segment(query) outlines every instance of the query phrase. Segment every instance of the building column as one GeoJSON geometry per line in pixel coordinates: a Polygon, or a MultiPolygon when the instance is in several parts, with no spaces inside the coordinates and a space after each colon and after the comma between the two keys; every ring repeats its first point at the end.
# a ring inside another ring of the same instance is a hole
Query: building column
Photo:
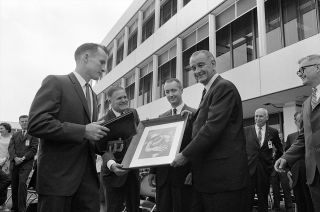
{"type": "Polygon", "coordinates": [[[283,107],[283,118],[284,140],[286,140],[288,134],[292,133],[297,131],[297,129],[294,122],[294,114],[302,107],[297,106],[296,102],[295,101],[286,103],[285,104],[283,107]]]}
{"type": "Polygon", "coordinates": [[[177,36],[176,43],[176,77],[182,84],[183,87],[183,64],[182,64],[183,62],[182,57],[183,59],[182,50],[182,39],[178,37],[177,36]]]}
{"type": "Polygon", "coordinates": [[[157,31],[159,29],[160,25],[160,0],[155,0],[155,30],[153,31],[157,31]]]}
{"type": "Polygon", "coordinates": [[[209,23],[209,50],[214,56],[215,58],[216,56],[216,19],[215,15],[211,14],[208,15],[209,23]]]}
{"type": "Polygon", "coordinates": [[[157,83],[158,79],[158,57],[157,55],[153,55],[153,75],[152,92],[152,101],[156,100],[158,97],[157,83]]]}
{"type": "Polygon", "coordinates": [[[266,55],[267,53],[267,47],[266,34],[266,30],[265,11],[265,3],[264,5],[265,0],[256,0],[257,4],[257,11],[258,29],[258,33],[259,51],[259,57],[262,57],[266,55]]]}
{"type": "Polygon", "coordinates": [[[177,0],[177,11],[178,11],[183,8],[183,0],[177,0]]]}
{"type": "Polygon", "coordinates": [[[129,28],[127,25],[124,30],[124,45],[123,58],[125,58],[128,54],[128,46],[129,32],[129,28]]]}
{"type": "Polygon", "coordinates": [[[138,17],[137,32],[137,46],[139,46],[142,42],[142,34],[143,18],[143,13],[144,12],[140,11],[138,13],[138,17]]]}
{"type": "Polygon", "coordinates": [[[113,58],[112,63],[112,69],[116,66],[117,56],[117,39],[114,39],[113,44],[113,56],[112,60],[113,58]]]}
{"type": "Polygon", "coordinates": [[[135,89],[134,93],[135,99],[134,104],[134,108],[138,108],[139,91],[140,83],[140,68],[136,67],[135,70],[135,89]]]}

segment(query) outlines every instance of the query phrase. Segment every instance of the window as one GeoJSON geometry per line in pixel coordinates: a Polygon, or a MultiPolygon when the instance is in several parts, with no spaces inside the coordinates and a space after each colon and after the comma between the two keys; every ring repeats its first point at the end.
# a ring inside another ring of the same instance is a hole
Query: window
{"type": "Polygon", "coordinates": [[[124,46],[123,43],[118,47],[117,52],[117,59],[116,57],[117,61],[116,59],[116,64],[119,64],[123,59],[124,46]]]}
{"type": "Polygon", "coordinates": [[[143,67],[140,71],[139,89],[138,106],[141,106],[151,102],[152,100],[152,85],[153,79],[152,75],[153,63],[152,60],[150,63],[143,67]]]}
{"type": "Polygon", "coordinates": [[[135,97],[134,99],[135,87],[135,76],[134,71],[131,71],[125,78],[125,82],[126,86],[125,89],[129,103],[129,107],[133,107],[134,105],[134,101],[135,97]]]}
{"type": "Polygon", "coordinates": [[[184,6],[190,2],[192,0],[183,0],[183,4],[184,6]]]}
{"type": "Polygon", "coordinates": [[[160,25],[162,25],[168,21],[171,17],[177,13],[177,0],[169,0],[167,1],[161,5],[160,12],[160,25]]]}
{"type": "Polygon", "coordinates": [[[163,88],[163,86],[166,80],[171,78],[175,78],[176,76],[176,58],[173,58],[173,59],[158,67],[158,83],[157,85],[159,89],[159,96],[160,98],[164,96],[165,96],[163,88]]]}
{"type": "Polygon", "coordinates": [[[154,33],[154,15],[155,17],[154,12],[144,23],[142,27],[142,41],[146,40],[149,37],[154,33]]]}
{"type": "Polygon", "coordinates": [[[298,40],[302,40],[314,35],[318,32],[317,27],[317,17],[315,7],[315,0],[298,0],[298,6],[300,33],[300,39],[298,40]]]}
{"type": "Polygon", "coordinates": [[[137,31],[135,31],[135,32],[131,34],[128,40],[128,55],[134,50],[137,48],[137,31]]]}
{"type": "Polygon", "coordinates": [[[267,53],[270,53],[282,48],[281,32],[280,23],[280,7],[279,3],[281,3],[277,0],[270,0],[265,3],[266,26],[267,38],[267,53]]]}
{"type": "Polygon", "coordinates": [[[113,55],[112,54],[110,55],[109,56],[107,60],[107,72],[109,73],[112,69],[113,55]]]}
{"type": "Polygon", "coordinates": [[[231,58],[230,50],[231,52],[231,44],[230,46],[231,34],[230,25],[228,25],[216,32],[216,67],[218,72],[221,73],[231,69],[232,65],[231,58]]]}

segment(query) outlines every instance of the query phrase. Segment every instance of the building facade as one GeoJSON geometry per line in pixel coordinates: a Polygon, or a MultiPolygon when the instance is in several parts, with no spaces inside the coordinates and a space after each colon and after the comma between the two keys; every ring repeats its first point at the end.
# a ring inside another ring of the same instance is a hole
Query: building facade
{"type": "Polygon", "coordinates": [[[102,41],[108,50],[107,73],[95,84],[94,89],[98,95],[99,103],[99,115],[103,116],[109,105],[106,96],[106,92],[110,86],[118,84],[126,89],[131,107],[137,108],[141,119],[154,118],[165,111],[170,107],[164,97],[163,86],[166,79],[176,76],[183,84],[184,90],[183,99],[188,105],[197,108],[200,101],[203,86],[195,81],[193,74],[188,65],[190,56],[194,51],[204,49],[208,50],[216,56],[217,70],[223,77],[231,81],[237,86],[243,102],[244,118],[245,125],[253,124],[253,116],[256,108],[265,107],[270,113],[270,124],[278,128],[284,136],[296,130],[294,124],[293,115],[301,106],[306,97],[310,95],[312,89],[302,86],[300,79],[296,75],[299,59],[310,54],[320,54],[320,0],[189,0],[135,0],[102,41]]]}

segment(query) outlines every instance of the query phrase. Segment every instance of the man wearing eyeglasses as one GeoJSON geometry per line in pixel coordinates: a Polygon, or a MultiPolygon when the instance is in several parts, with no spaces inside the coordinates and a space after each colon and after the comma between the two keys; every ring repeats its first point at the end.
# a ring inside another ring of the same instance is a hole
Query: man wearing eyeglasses
{"type": "Polygon", "coordinates": [[[320,162],[320,107],[319,103],[320,91],[320,55],[310,55],[303,58],[298,61],[300,67],[297,74],[301,79],[304,85],[311,86],[313,91],[311,96],[307,98],[303,105],[303,119],[304,135],[300,134],[295,143],[287,150],[283,156],[276,161],[275,165],[275,169],[280,172],[283,172],[287,164],[291,166],[298,160],[305,155],[306,171],[307,183],[309,186],[315,211],[320,211],[320,162]]]}

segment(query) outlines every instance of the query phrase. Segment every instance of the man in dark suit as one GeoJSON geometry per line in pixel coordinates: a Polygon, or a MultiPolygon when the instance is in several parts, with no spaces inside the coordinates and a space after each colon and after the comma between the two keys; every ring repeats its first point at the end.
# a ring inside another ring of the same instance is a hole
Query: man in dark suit
{"type": "Polygon", "coordinates": [[[320,107],[319,103],[320,89],[320,55],[310,55],[299,60],[299,69],[297,74],[301,79],[304,85],[312,86],[313,90],[312,95],[308,98],[307,98],[303,104],[303,118],[304,136],[300,135],[297,139],[285,153],[281,158],[279,158],[275,164],[275,168],[278,172],[285,171],[284,169],[287,165],[291,166],[298,160],[305,156],[306,171],[307,183],[309,186],[314,208],[314,211],[320,211],[320,136],[320,107]]]}
{"type": "MultiPolygon", "coordinates": [[[[293,190],[298,211],[299,212],[303,211],[308,212],[313,212],[313,208],[311,196],[309,189],[309,188],[306,183],[306,174],[305,161],[304,157],[301,157],[301,159],[297,160],[292,166],[288,172],[288,176],[290,180],[293,190]]],[[[302,133],[303,129],[302,113],[297,111],[294,115],[294,120],[297,127],[297,132],[288,135],[287,138],[285,146],[285,151],[287,151],[290,147],[296,140],[298,137],[299,133],[302,133]]]]}
{"type": "Polygon", "coordinates": [[[95,122],[97,118],[97,101],[95,93],[91,91],[90,80],[98,80],[105,68],[107,55],[104,50],[104,47],[93,43],[85,43],[78,47],[75,52],[76,70],[68,75],[51,75],[45,78],[33,101],[30,110],[28,130],[30,134],[40,138],[40,145],[38,157],[37,182],[37,190],[39,194],[38,207],[38,212],[67,212],[72,211],[89,212],[95,212],[99,211],[99,180],[95,165],[96,141],[98,141],[107,134],[108,129],[100,125],[102,122],[95,122]]]}
{"type": "MultiPolygon", "coordinates": [[[[107,212],[122,212],[126,206],[126,211],[131,212],[138,212],[139,210],[140,193],[139,174],[139,170],[130,170],[130,171],[122,169],[121,163],[130,144],[131,138],[126,140],[122,140],[118,142],[114,142],[114,146],[109,146],[108,151],[103,156],[103,162],[101,170],[104,186],[106,190],[106,196],[107,212]]],[[[117,117],[127,112],[133,112],[136,125],[139,125],[139,118],[136,110],[128,107],[128,99],[124,88],[117,86],[119,87],[111,87],[108,91],[107,95],[111,105],[111,108],[103,119],[106,121],[117,117]]]]}
{"type": "Polygon", "coordinates": [[[243,131],[243,124],[242,104],[241,99],[236,87],[229,81],[222,78],[217,72],[215,58],[209,51],[203,50],[193,53],[190,59],[190,66],[194,73],[196,80],[205,86],[205,94],[195,115],[193,126],[191,142],[184,148],[182,152],[177,154],[172,164],[174,167],[183,165],[191,160],[194,195],[192,211],[197,212],[220,212],[247,211],[248,163],[245,148],[245,139],[243,131]]]}
{"type": "Polygon", "coordinates": [[[268,118],[268,112],[265,108],[260,108],[255,111],[255,126],[250,126],[245,128],[246,144],[246,148],[248,156],[248,161],[250,177],[250,194],[251,206],[253,206],[253,202],[255,193],[257,193],[258,201],[258,212],[268,212],[268,196],[270,185],[270,176],[273,169],[273,145],[275,148],[275,158],[279,158],[283,154],[282,146],[278,131],[275,129],[270,127],[266,125],[268,118]]]}
{"type": "Polygon", "coordinates": [[[28,122],[28,115],[23,115],[19,117],[19,123],[21,127],[22,131],[17,132],[11,137],[8,149],[9,153],[10,166],[11,176],[12,200],[12,211],[17,212],[26,212],[27,185],[26,183],[33,166],[34,158],[37,152],[38,144],[38,139],[30,135],[27,130],[28,122]]]}
{"type": "MultiPolygon", "coordinates": [[[[154,179],[156,182],[156,197],[157,211],[164,212],[186,212],[190,211],[191,205],[191,199],[192,189],[190,184],[191,182],[191,164],[189,163],[183,166],[175,168],[168,166],[158,167],[150,169],[149,183],[151,186],[154,185],[154,179]]],[[[179,114],[183,114],[187,111],[191,117],[196,111],[196,109],[190,107],[185,104],[182,99],[183,88],[181,82],[177,79],[173,78],[167,80],[164,85],[164,91],[168,101],[172,108],[159,116],[160,118],[179,114]]],[[[192,130],[192,125],[188,121],[185,131],[181,145],[180,151],[184,149],[186,145],[190,142],[191,138],[192,130]]]]}

